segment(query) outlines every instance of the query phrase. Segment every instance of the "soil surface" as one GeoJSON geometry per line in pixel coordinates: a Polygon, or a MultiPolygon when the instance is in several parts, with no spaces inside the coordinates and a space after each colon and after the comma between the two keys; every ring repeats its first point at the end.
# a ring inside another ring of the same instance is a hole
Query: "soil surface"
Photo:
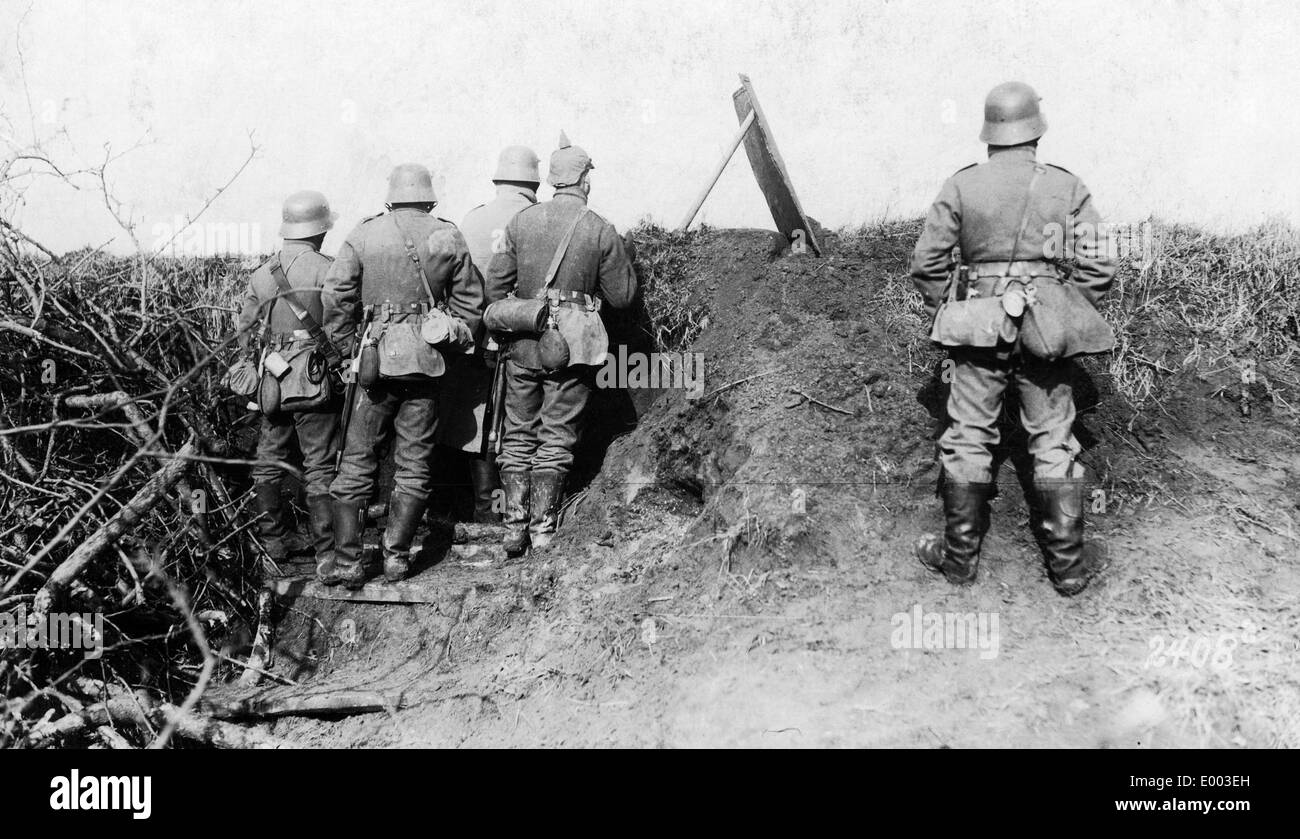
{"type": "MultiPolygon", "coordinates": [[[[917,339],[920,324],[905,273],[916,230],[904,225],[859,236],[825,235],[825,258],[789,254],[762,231],[705,231],[684,243],[690,305],[707,318],[689,350],[704,354],[705,392],[602,393],[605,409],[637,413],[635,428],[613,440],[591,482],[569,502],[561,535],[550,549],[519,561],[454,556],[432,538],[422,578],[446,593],[435,603],[369,605],[300,598],[284,604],[273,671],[311,690],[372,689],[390,696],[389,711],[327,717],[286,717],[262,724],[278,736],[310,746],[948,746],[1221,747],[1300,746],[1300,457],[1296,369],[1260,366],[1268,387],[1242,392],[1233,369],[1167,372],[1160,400],[1138,411],[1115,390],[1104,358],[1077,364],[1078,435],[1094,487],[1088,535],[1107,544],[1110,568],[1084,595],[1068,600],[1053,592],[1030,534],[1017,465],[1023,465],[1023,437],[1008,423],[992,527],[977,583],[958,589],[925,571],[912,556],[916,538],[939,524],[934,440],[944,421],[943,356],[917,339]],[[977,630],[973,638],[927,631],[945,623],[977,630]]],[[[1144,336],[1146,356],[1170,370],[1184,335],[1144,336]]]]}

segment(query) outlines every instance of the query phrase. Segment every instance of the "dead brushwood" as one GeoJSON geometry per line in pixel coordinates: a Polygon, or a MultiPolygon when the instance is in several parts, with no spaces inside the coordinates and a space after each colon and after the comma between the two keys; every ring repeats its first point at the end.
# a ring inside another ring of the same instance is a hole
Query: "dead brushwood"
{"type": "MultiPolygon", "coordinates": [[[[193,710],[209,683],[242,666],[229,644],[256,620],[262,556],[244,515],[249,423],[242,407],[220,390],[220,375],[236,351],[230,314],[249,267],[237,259],[172,257],[142,249],[126,206],[108,193],[105,171],[121,154],[113,151],[98,165],[60,168],[37,141],[0,158],[0,206],[17,201],[16,178],[54,177],[99,200],[138,249],[134,256],[118,258],[90,248],[58,255],[7,217],[0,222],[0,423],[0,610],[38,620],[65,612],[103,615],[102,655],[93,670],[114,685],[133,685],[127,696],[89,697],[77,684],[89,661],[80,650],[32,649],[7,650],[0,683],[7,701],[0,716],[0,744],[61,745],[100,741],[113,747],[169,744],[173,735],[220,745],[259,745],[258,738],[195,716],[193,710]],[[111,728],[120,711],[134,722],[124,729],[111,728]],[[135,687],[149,702],[136,702],[135,687]]],[[[253,146],[245,163],[186,220],[197,220],[257,153],[253,146]]]]}

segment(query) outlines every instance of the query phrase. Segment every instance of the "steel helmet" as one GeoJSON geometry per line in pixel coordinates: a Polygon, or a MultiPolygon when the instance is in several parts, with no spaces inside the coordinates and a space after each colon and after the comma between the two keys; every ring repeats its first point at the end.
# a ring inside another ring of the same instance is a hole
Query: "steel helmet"
{"type": "Polygon", "coordinates": [[[539,157],[532,149],[521,145],[511,145],[502,150],[499,157],[497,168],[492,180],[499,181],[540,182],[539,157]]]}
{"type": "Polygon", "coordinates": [[[284,202],[282,209],[282,222],[279,232],[280,238],[291,239],[305,239],[330,230],[337,218],[337,213],[331,212],[327,199],[321,192],[309,190],[292,193],[284,202]]]}
{"type": "Polygon", "coordinates": [[[986,98],[984,124],[979,139],[986,144],[1004,146],[1021,144],[1042,136],[1047,128],[1047,123],[1040,110],[1039,104],[1040,98],[1030,85],[1013,81],[1001,84],[991,90],[986,98]]]}
{"type": "Polygon", "coordinates": [[[436,203],[437,199],[434,191],[430,172],[425,166],[415,163],[407,163],[396,166],[390,175],[386,204],[409,203],[436,203]]]}
{"type": "Polygon", "coordinates": [[[578,184],[585,172],[595,167],[586,151],[578,146],[572,145],[566,134],[561,130],[558,149],[551,154],[548,181],[553,187],[561,188],[578,184]]]}

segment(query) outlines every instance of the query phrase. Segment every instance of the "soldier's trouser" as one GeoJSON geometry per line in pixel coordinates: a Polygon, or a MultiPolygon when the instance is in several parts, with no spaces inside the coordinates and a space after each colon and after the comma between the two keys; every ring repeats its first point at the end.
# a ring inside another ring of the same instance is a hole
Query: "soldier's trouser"
{"type": "Polygon", "coordinates": [[[551,374],[507,361],[506,374],[505,419],[501,452],[497,460],[500,471],[553,470],[567,472],[573,461],[573,449],[578,437],[580,422],[590,394],[593,369],[587,366],[576,366],[551,374]]]}
{"type": "Polygon", "coordinates": [[[479,356],[449,355],[446,371],[440,380],[441,393],[437,436],[439,445],[477,454],[481,449],[483,436],[482,427],[492,384],[493,372],[479,356]]]}
{"type": "Polygon", "coordinates": [[[431,460],[436,436],[438,383],[434,380],[424,381],[381,381],[369,390],[358,388],[340,469],[330,488],[331,495],[340,502],[367,503],[378,478],[381,451],[385,449],[391,437],[396,437],[393,449],[395,468],[393,492],[426,499],[432,487],[431,460]]]}
{"type": "Polygon", "coordinates": [[[998,423],[1008,382],[1014,380],[1020,399],[1022,424],[1028,435],[1028,450],[1034,461],[1035,479],[1075,477],[1074,462],[1081,448],[1071,433],[1076,413],[1069,378],[1073,363],[1070,359],[1049,362],[1031,357],[1014,356],[1001,361],[992,351],[964,350],[952,351],[951,387],[948,403],[949,426],[940,438],[941,461],[945,471],[953,480],[963,483],[986,483],[994,481],[992,448],[1001,440],[998,423]]]}
{"type": "Polygon", "coordinates": [[[336,430],[339,420],[339,412],[337,408],[330,411],[315,412],[283,413],[272,416],[263,415],[257,449],[257,464],[252,467],[251,475],[255,484],[279,486],[284,472],[272,463],[290,461],[295,435],[303,456],[303,469],[305,476],[305,494],[309,497],[328,494],[334,475],[334,462],[337,450],[336,430]]]}

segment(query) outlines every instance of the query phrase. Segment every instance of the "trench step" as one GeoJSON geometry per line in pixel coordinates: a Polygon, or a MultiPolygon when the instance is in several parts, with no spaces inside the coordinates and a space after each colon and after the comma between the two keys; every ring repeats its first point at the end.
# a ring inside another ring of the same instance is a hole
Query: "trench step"
{"type": "MultiPolygon", "coordinates": [[[[437,554],[432,557],[426,554],[424,546],[428,544],[432,545],[431,551],[445,552],[442,561],[453,561],[473,567],[478,567],[490,562],[503,562],[507,559],[503,545],[499,542],[456,544],[448,544],[444,542],[417,539],[412,544],[412,554],[416,567],[431,563],[437,554]]],[[[382,564],[382,549],[379,543],[364,544],[365,556],[378,564],[382,564]]]]}
{"type": "Polygon", "coordinates": [[[506,534],[505,525],[468,522],[456,522],[453,542],[457,544],[467,543],[492,542],[500,543],[506,534]]]}
{"type": "MultiPolygon", "coordinates": [[[[517,573],[506,566],[504,549],[498,544],[476,545],[450,545],[445,556],[438,564],[425,567],[410,578],[396,583],[390,583],[379,576],[367,582],[363,588],[355,591],[339,586],[324,586],[310,572],[288,576],[268,582],[268,588],[276,595],[287,597],[307,597],[315,599],[379,603],[440,603],[460,599],[469,588],[492,589],[508,580],[512,582],[517,573]]],[[[382,555],[379,545],[365,545],[365,552],[377,560],[382,555]]],[[[417,568],[421,566],[420,545],[413,547],[417,568]]]]}
{"type": "Polygon", "coordinates": [[[455,559],[464,565],[475,566],[481,566],[493,563],[503,563],[507,558],[502,544],[499,540],[495,542],[483,543],[453,544],[448,549],[449,559],[455,559]]]}
{"type": "Polygon", "coordinates": [[[380,580],[367,583],[362,589],[354,591],[340,587],[325,586],[313,577],[291,577],[275,580],[267,585],[275,595],[291,598],[305,597],[313,599],[377,603],[436,603],[441,599],[427,581],[408,580],[393,584],[380,580]]]}

